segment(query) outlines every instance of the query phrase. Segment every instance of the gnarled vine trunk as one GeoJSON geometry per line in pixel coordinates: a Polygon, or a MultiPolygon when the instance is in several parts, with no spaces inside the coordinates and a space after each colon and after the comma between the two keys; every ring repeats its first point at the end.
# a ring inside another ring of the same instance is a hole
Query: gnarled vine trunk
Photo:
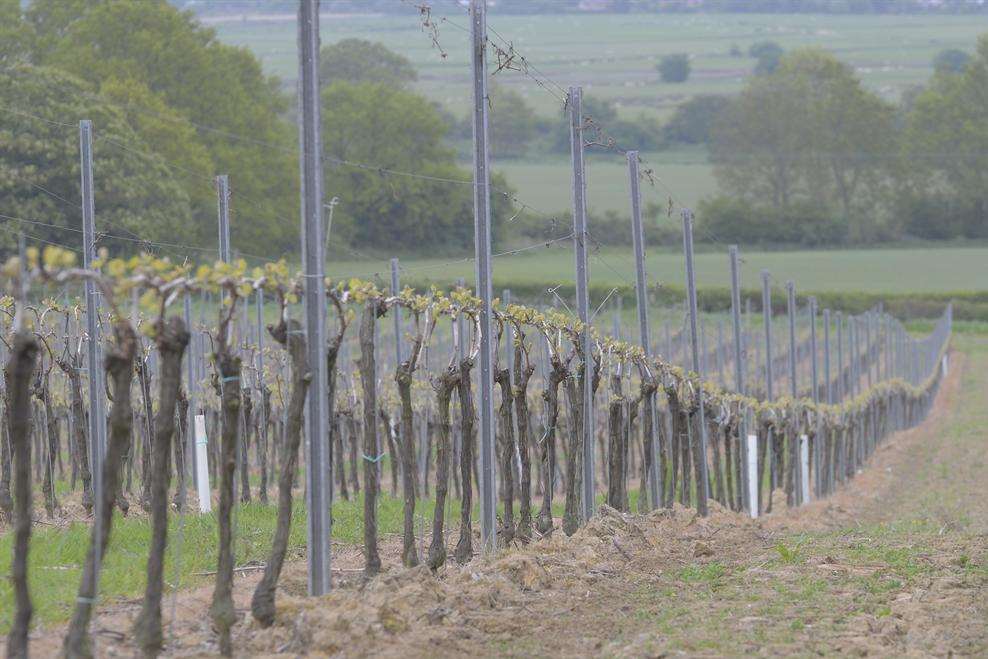
{"type": "Polygon", "coordinates": [[[371,301],[366,304],[362,314],[359,335],[361,354],[359,364],[363,397],[363,427],[364,493],[364,536],[365,576],[369,578],[380,572],[381,562],[377,545],[377,499],[380,488],[379,475],[379,465],[381,457],[378,446],[377,417],[376,365],[374,347],[374,338],[379,305],[377,301],[371,301]]]}
{"type": "Polygon", "coordinates": [[[30,388],[39,346],[30,331],[20,331],[15,335],[5,371],[7,426],[13,463],[14,493],[14,539],[10,578],[14,592],[15,610],[7,640],[7,656],[11,658],[26,658],[28,654],[28,633],[33,610],[27,579],[28,554],[32,519],[31,476],[31,448],[30,441],[31,415],[30,388]]]}
{"type": "Polygon", "coordinates": [[[240,380],[242,363],[240,356],[232,353],[225,337],[227,329],[222,323],[218,331],[218,347],[214,356],[216,371],[215,382],[220,398],[221,445],[217,464],[219,475],[219,504],[218,509],[219,543],[216,580],[210,610],[211,619],[218,636],[220,653],[225,656],[232,656],[231,629],[236,620],[236,613],[232,597],[232,587],[234,563],[233,547],[232,512],[235,495],[235,478],[241,404],[240,380]]]}
{"type": "Polygon", "coordinates": [[[401,420],[400,451],[403,504],[403,537],[402,562],[405,567],[415,567],[419,561],[415,545],[414,524],[414,515],[416,498],[414,445],[415,441],[413,410],[411,396],[412,375],[414,367],[408,360],[398,366],[396,378],[401,406],[401,420]]]}
{"type": "Polygon", "coordinates": [[[543,500],[538,519],[538,530],[543,535],[550,534],[553,528],[552,501],[554,489],[556,462],[556,452],[555,441],[559,411],[559,386],[568,377],[568,370],[559,358],[553,353],[551,360],[551,369],[543,396],[546,403],[546,428],[542,445],[541,459],[542,465],[543,493],[543,500]]]}
{"type": "Polygon", "coordinates": [[[79,372],[81,360],[68,361],[58,360],[58,365],[65,375],[68,381],[71,402],[72,426],[72,435],[69,439],[70,447],[77,470],[82,483],[82,503],[87,515],[92,514],[93,503],[92,478],[87,441],[87,431],[88,423],[86,410],[82,396],[81,378],[79,372]]]}
{"type": "Polygon", "coordinates": [[[292,387],[287,412],[286,441],[282,458],[279,479],[278,514],[271,554],[264,571],[263,577],[255,589],[251,602],[251,611],[254,618],[263,627],[268,627],[274,622],[276,589],[287,551],[292,514],[292,489],[297,468],[299,448],[301,439],[305,401],[311,378],[306,358],[306,342],[300,325],[296,320],[283,321],[276,327],[269,329],[271,336],[289,352],[291,363],[292,387]]]}
{"type": "Polygon", "coordinates": [[[611,376],[612,397],[609,403],[608,414],[608,488],[607,501],[609,506],[620,511],[626,511],[626,500],[624,484],[627,454],[626,450],[624,426],[624,399],[622,388],[621,374],[619,372],[611,376]]]}
{"type": "Polygon", "coordinates": [[[111,530],[113,509],[121,487],[120,476],[121,464],[131,442],[133,427],[133,412],[131,402],[131,390],[137,341],[132,327],[125,320],[118,320],[114,326],[114,346],[105,359],[105,367],[112,390],[113,404],[108,419],[109,437],[102,467],[102,491],[100,495],[99,519],[93,524],[89,549],[83,571],[73,616],[63,644],[63,655],[72,658],[93,656],[88,631],[96,596],[100,564],[106,552],[111,530]]]}
{"type": "Polygon", "coordinates": [[[446,498],[448,491],[451,444],[451,432],[450,405],[453,391],[457,387],[459,379],[459,369],[452,364],[434,383],[437,399],[439,437],[437,441],[435,503],[431,541],[428,556],[428,565],[434,572],[445,563],[446,555],[444,528],[444,517],[446,498]]]}
{"type": "Polygon", "coordinates": [[[460,361],[460,373],[457,388],[461,411],[461,453],[460,470],[462,486],[461,513],[461,524],[459,538],[454,554],[456,561],[461,564],[467,563],[473,556],[471,515],[472,511],[472,481],[474,438],[474,425],[475,411],[471,386],[471,373],[474,363],[473,357],[467,357],[460,361]]]}
{"type": "Polygon", "coordinates": [[[164,561],[167,539],[168,492],[171,472],[171,444],[175,430],[175,410],[182,382],[181,368],[183,355],[190,337],[182,319],[176,316],[170,318],[159,327],[155,341],[161,360],[161,370],[159,380],[159,406],[154,425],[155,433],[152,446],[150,499],[152,538],[147,564],[147,580],[142,608],[134,628],[135,639],[146,656],[157,656],[162,650],[161,604],[164,561]]]}
{"type": "Polygon", "coordinates": [[[501,390],[501,403],[499,409],[501,431],[500,436],[500,468],[502,481],[501,496],[503,511],[502,525],[500,531],[501,540],[506,546],[514,537],[513,501],[514,497],[513,468],[514,446],[514,424],[512,410],[512,395],[509,371],[505,369],[497,369],[495,376],[495,381],[501,390]]]}
{"type": "Polygon", "coordinates": [[[565,387],[569,404],[570,416],[570,440],[566,452],[566,478],[564,492],[563,532],[569,536],[574,534],[580,525],[581,513],[579,504],[584,435],[583,422],[583,377],[587,376],[586,362],[579,367],[579,376],[565,380],[565,387]]]}
{"type": "Polygon", "coordinates": [[[517,443],[521,465],[519,520],[517,528],[517,536],[525,542],[531,538],[532,530],[531,495],[531,466],[529,448],[530,442],[529,421],[530,417],[527,394],[529,382],[535,368],[530,364],[522,365],[523,352],[521,344],[525,339],[519,332],[518,341],[514,348],[514,377],[515,381],[514,400],[518,431],[517,443]]]}

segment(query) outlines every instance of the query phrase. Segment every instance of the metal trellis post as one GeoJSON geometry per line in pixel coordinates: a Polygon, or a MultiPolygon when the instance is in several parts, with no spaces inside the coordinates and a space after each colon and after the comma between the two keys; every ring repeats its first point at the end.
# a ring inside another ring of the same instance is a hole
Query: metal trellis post
{"type": "Polygon", "coordinates": [[[682,214],[685,258],[691,342],[692,368],[698,377],[698,411],[700,431],[698,439],[700,459],[696,462],[700,477],[696,489],[697,512],[703,517],[709,513],[707,503],[709,488],[707,469],[707,450],[705,412],[702,392],[703,376],[700,364],[698,326],[698,315],[693,252],[693,213],[688,209],[683,209],[682,214]]]}
{"type": "Polygon", "coordinates": [[[331,587],[330,549],[332,488],[328,478],[331,473],[331,457],[328,445],[327,418],[326,305],[324,275],[323,221],[319,75],[319,0],[301,0],[298,17],[299,67],[298,99],[300,106],[298,127],[301,177],[301,246],[304,275],[303,296],[308,365],[313,378],[307,394],[305,426],[308,553],[308,591],[313,597],[325,594],[331,587]]]}
{"type": "Polygon", "coordinates": [[[588,520],[594,512],[594,472],[593,381],[593,360],[589,305],[587,250],[586,185],[585,174],[582,101],[582,87],[570,87],[569,94],[571,149],[573,172],[573,219],[576,280],[576,297],[579,319],[584,326],[580,339],[584,360],[582,422],[583,433],[582,486],[582,509],[584,520],[588,520]]]}
{"type": "Polygon", "coordinates": [[[491,262],[491,213],[490,208],[489,129],[486,50],[487,46],[486,0],[471,0],[471,26],[473,89],[474,201],[476,279],[477,296],[481,299],[480,320],[481,343],[479,380],[480,406],[479,478],[482,546],[485,553],[494,552],[496,541],[496,484],[495,475],[496,461],[494,440],[493,355],[491,305],[493,296],[491,262]]]}
{"type": "MultiPolygon", "coordinates": [[[[641,215],[641,202],[638,151],[627,152],[630,188],[633,241],[636,267],[636,296],[639,325],[640,339],[646,361],[650,360],[651,353],[646,274],[644,265],[645,251],[644,233],[641,215]]],[[[652,430],[650,460],[652,466],[648,474],[649,498],[651,508],[656,509],[660,506],[664,475],[659,468],[660,440],[661,435],[658,431],[658,416],[653,392],[651,410],[651,426],[652,430]]],[[[666,326],[667,338],[668,344],[668,326],[666,326]]]]}

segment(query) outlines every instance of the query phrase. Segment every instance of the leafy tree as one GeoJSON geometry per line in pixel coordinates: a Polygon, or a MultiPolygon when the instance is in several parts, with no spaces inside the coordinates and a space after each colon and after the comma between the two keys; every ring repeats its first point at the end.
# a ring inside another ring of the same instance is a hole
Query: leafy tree
{"type": "MultiPolygon", "coordinates": [[[[470,173],[457,167],[452,152],[442,143],[447,126],[430,102],[417,94],[385,84],[336,82],[322,91],[322,131],[324,154],[328,162],[324,172],[326,197],[337,196],[342,200],[334,215],[333,237],[353,245],[387,249],[412,248],[428,245],[432,249],[463,249],[473,245],[473,199],[470,173]],[[363,167],[368,162],[388,169],[416,173],[416,177],[386,174],[376,168],[363,167]],[[449,183],[435,178],[452,179],[465,183],[449,183]]],[[[501,204],[494,205],[496,223],[501,204]]]]}
{"type": "Polygon", "coordinates": [[[19,0],[0,0],[0,65],[5,66],[15,61],[26,59],[29,52],[29,48],[33,34],[31,26],[22,19],[22,14],[19,0]]]}
{"type": "Polygon", "coordinates": [[[908,197],[913,232],[922,235],[943,233],[942,227],[929,226],[947,219],[954,228],[948,232],[954,235],[979,236],[988,235],[988,102],[988,34],[979,39],[976,55],[961,74],[936,74],[929,86],[915,101],[904,139],[904,152],[907,176],[903,181],[902,193],[908,197]]]}
{"type": "Polygon", "coordinates": [[[763,41],[752,44],[749,48],[748,52],[749,56],[758,59],[754,71],[756,75],[767,75],[772,73],[778,68],[779,62],[784,53],[784,51],[780,45],[772,41],[763,41]]]}
{"type": "MultiPolygon", "coordinates": [[[[499,85],[490,85],[489,90],[490,102],[490,129],[492,145],[492,155],[496,157],[511,158],[523,157],[527,152],[536,134],[537,118],[533,109],[526,103],[524,98],[520,93],[499,85]]],[[[472,136],[472,118],[468,116],[467,124],[467,133],[472,136]]]]}
{"type": "Polygon", "coordinates": [[[663,57],[657,67],[663,82],[670,83],[681,83],[686,81],[689,77],[691,70],[689,55],[682,53],[668,55],[663,57]]]}
{"type": "MultiPolygon", "coordinates": [[[[613,139],[614,146],[625,149],[656,150],[663,146],[662,127],[655,119],[642,115],[632,120],[624,120],[619,118],[616,106],[612,102],[592,96],[585,96],[583,100],[583,111],[590,124],[585,136],[588,142],[598,141],[606,143],[613,139]]],[[[554,153],[563,154],[570,152],[570,128],[568,112],[564,112],[559,118],[543,128],[548,135],[547,150],[554,153]]],[[[589,148],[587,153],[591,154],[602,151],[598,144],[589,148]]]]}
{"type": "MultiPolygon", "coordinates": [[[[197,124],[218,129],[197,128],[197,140],[206,150],[212,163],[211,173],[229,173],[235,201],[231,228],[234,247],[269,254],[297,249],[297,232],[285,230],[286,218],[294,218],[297,204],[293,129],[279,117],[288,107],[275,79],[265,76],[257,59],[245,49],[220,44],[213,30],[198,25],[190,13],[180,12],[163,0],[147,0],[137,3],[124,0],[33,0],[26,14],[37,33],[35,58],[42,63],[61,68],[89,82],[91,93],[108,83],[128,103],[126,112],[156,115],[166,106],[188,126],[197,124]]],[[[161,138],[160,120],[155,130],[143,137],[151,152],[165,153],[174,148],[161,138]]],[[[196,182],[184,178],[186,197],[198,199],[192,190],[211,185],[206,175],[196,182]]],[[[196,203],[196,219],[203,223],[215,213],[213,203],[203,207],[196,203]]]]}
{"type": "Polygon", "coordinates": [[[894,108],[864,88],[852,69],[821,50],[805,49],[784,56],[776,73],[752,79],[718,123],[712,150],[716,176],[725,189],[783,210],[801,198],[838,208],[847,226],[849,238],[856,241],[873,239],[879,235],[873,212],[893,166],[897,149],[894,128],[894,108]]]}
{"type": "Polygon", "coordinates": [[[358,82],[376,82],[405,87],[417,80],[417,73],[411,61],[389,49],[384,44],[356,38],[348,38],[324,47],[320,50],[320,78],[323,88],[337,81],[358,82]]]}
{"type": "MultiPolygon", "coordinates": [[[[96,224],[98,232],[122,237],[174,242],[177,236],[189,236],[189,196],[159,157],[138,154],[148,148],[117,107],[86,94],[85,83],[56,70],[22,64],[0,71],[0,105],[11,108],[0,125],[0,204],[4,214],[32,222],[25,223],[6,218],[0,225],[0,245],[7,250],[15,249],[18,229],[40,240],[81,247],[81,232],[78,130],[74,122],[85,117],[94,122],[94,191],[97,211],[96,224]]],[[[98,244],[113,249],[134,245],[106,236],[98,244]]]]}
{"type": "Polygon", "coordinates": [[[972,59],[971,55],[964,51],[957,49],[946,49],[941,51],[934,57],[933,64],[935,72],[940,74],[949,73],[961,73],[972,59]]]}
{"type": "Polygon", "coordinates": [[[706,144],[710,141],[713,128],[720,115],[730,103],[730,98],[722,95],[704,94],[693,97],[685,103],[677,107],[676,111],[662,129],[662,134],[665,142],[670,143],[697,144],[706,144]]]}

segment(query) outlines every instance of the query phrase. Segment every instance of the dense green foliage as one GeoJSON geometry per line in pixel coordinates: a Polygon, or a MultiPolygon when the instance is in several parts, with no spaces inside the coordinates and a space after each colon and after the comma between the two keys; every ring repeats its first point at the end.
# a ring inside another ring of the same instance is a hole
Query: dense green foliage
{"type": "Polygon", "coordinates": [[[102,235],[97,246],[134,248],[129,241],[138,236],[152,240],[174,241],[176,236],[189,236],[196,228],[189,225],[190,198],[183,186],[159,156],[147,155],[148,145],[118,107],[86,95],[86,84],[56,69],[19,64],[0,71],[0,99],[17,99],[17,107],[30,109],[31,114],[5,108],[0,130],[0,211],[5,217],[0,224],[0,245],[5,250],[16,249],[18,231],[39,240],[82,247],[79,184],[79,141],[77,124],[65,120],[87,117],[100,129],[94,147],[94,164],[98,222],[102,235]]]}
{"type": "Polygon", "coordinates": [[[417,74],[413,65],[408,59],[390,50],[382,44],[362,39],[348,38],[322,48],[320,54],[320,82],[324,87],[338,81],[355,82],[375,82],[404,87],[416,81],[417,74]]]}
{"type": "MultiPolygon", "coordinates": [[[[326,198],[338,196],[342,202],[334,214],[333,238],[360,247],[412,249],[427,245],[434,251],[468,248],[473,244],[473,203],[471,173],[456,166],[452,151],[442,143],[447,126],[434,106],[421,96],[386,84],[336,82],[323,90],[322,134],[326,164],[324,172],[326,198]],[[416,173],[414,177],[379,172],[378,166],[391,170],[416,173]],[[363,167],[367,163],[374,163],[375,167],[363,167]],[[461,184],[436,179],[451,179],[461,184]]],[[[495,201],[493,223],[500,223],[502,205],[495,201]]]]}
{"type": "MultiPolygon", "coordinates": [[[[490,85],[488,93],[490,99],[489,110],[489,125],[492,157],[497,158],[515,158],[524,156],[528,153],[544,124],[539,119],[520,93],[500,85],[490,85]]],[[[464,137],[472,140],[472,115],[464,123],[464,137]]]]}
{"type": "Polygon", "coordinates": [[[934,68],[937,74],[952,73],[961,73],[971,60],[971,55],[964,51],[959,49],[946,49],[939,52],[933,60],[934,68]]]}
{"type": "Polygon", "coordinates": [[[980,38],[976,55],[961,73],[942,72],[936,75],[927,89],[919,95],[909,116],[904,138],[904,155],[908,168],[898,199],[898,207],[910,233],[930,238],[946,236],[980,237],[988,235],[988,97],[988,36],[980,38]]]}
{"type": "MultiPolygon", "coordinates": [[[[633,117],[640,100],[587,95],[586,100],[588,154],[601,164],[596,180],[629,148],[651,153],[677,145],[691,164],[704,160],[708,144],[723,197],[711,197],[699,209],[700,221],[722,238],[745,242],[813,245],[871,242],[914,236],[929,239],[988,236],[983,173],[988,124],[984,111],[986,57],[984,44],[974,58],[955,47],[936,57],[937,75],[894,106],[866,88],[855,69],[820,51],[783,51],[775,41],[756,41],[747,52],[759,61],[739,97],[702,94],[683,100],[663,126],[653,106],[633,117]]],[[[97,159],[113,159],[129,147],[128,158],[149,163],[144,169],[128,165],[127,175],[150,200],[172,189],[164,206],[135,205],[123,224],[131,237],[211,247],[215,242],[214,174],[229,173],[233,192],[233,243],[244,252],[271,256],[298,250],[296,133],[291,98],[248,50],[220,44],[213,32],[164,0],[32,0],[22,9],[19,0],[0,0],[0,61],[10,76],[35,77],[33,84],[51,88],[51,101],[39,89],[17,96],[21,80],[6,80],[0,105],[21,113],[44,106],[43,117],[72,126],[84,116],[95,120],[97,159]],[[60,95],[71,89],[73,104],[60,95]]],[[[461,250],[472,246],[470,173],[455,163],[469,160],[472,125],[468,115],[455,116],[418,94],[416,69],[409,60],[379,43],[350,37],[322,50],[327,200],[338,196],[332,240],[358,247],[461,250]]],[[[545,168],[566,159],[570,149],[569,123],[562,107],[547,113],[525,87],[495,76],[490,97],[492,150],[495,163],[547,155],[545,168]]],[[[66,218],[78,196],[77,147],[68,127],[56,154],[44,162],[45,177],[31,180],[65,200],[40,192],[41,200],[16,189],[11,173],[0,196],[0,211],[13,216],[74,227],[77,220],[66,218]]],[[[502,195],[496,195],[495,226],[501,238],[529,238],[551,234],[545,217],[518,217],[502,195]]],[[[37,154],[12,141],[0,156],[0,169],[24,177],[37,154]]],[[[625,242],[620,217],[595,201],[597,223],[613,241],[625,242]]],[[[97,221],[114,221],[110,209],[123,210],[120,200],[100,197],[100,178],[115,169],[97,168],[97,221]]],[[[47,136],[52,126],[20,116],[19,130],[47,136]]],[[[568,207],[566,193],[546,204],[537,194],[528,201],[550,212],[568,207]]],[[[623,8],[639,12],[647,3],[631,1],[623,8]]],[[[709,188],[690,179],[698,191],[691,204],[709,188]]],[[[689,55],[672,56],[689,65],[689,55]]]]}
{"type": "MultiPolygon", "coordinates": [[[[298,239],[280,218],[296,216],[295,169],[292,145],[293,129],[279,117],[289,107],[275,80],[264,75],[258,62],[248,51],[218,43],[212,30],[201,27],[190,14],[180,13],[163,0],[136,3],[119,0],[33,0],[22,14],[16,2],[4,0],[2,24],[15,33],[17,58],[33,65],[16,70],[17,83],[9,78],[0,95],[0,104],[21,111],[40,112],[53,121],[74,125],[83,117],[94,120],[97,226],[99,230],[130,202],[125,225],[129,236],[201,246],[215,244],[215,197],[212,176],[228,173],[234,193],[232,228],[235,245],[244,250],[274,254],[294,249],[298,239]],[[100,167],[100,162],[125,162],[126,166],[100,167]],[[121,190],[116,199],[107,195],[109,189],[121,190]],[[130,148],[126,161],[118,153],[130,148]],[[22,85],[30,85],[31,94],[23,93],[22,85]]],[[[55,184],[51,191],[67,199],[78,199],[78,137],[69,130],[57,138],[36,121],[31,126],[39,154],[49,149],[40,163],[22,148],[5,150],[0,167],[23,173],[36,168],[43,179],[55,184]]],[[[32,217],[52,201],[36,201],[33,195],[2,194],[0,200],[7,214],[32,217]]],[[[79,219],[50,216],[41,219],[77,227],[79,219]]]]}
{"type": "Polygon", "coordinates": [[[757,60],[754,72],[758,75],[767,75],[775,72],[778,66],[784,51],[780,45],[771,41],[764,41],[753,44],[749,47],[748,54],[757,60]]]}
{"type": "MultiPolygon", "coordinates": [[[[297,251],[298,245],[297,149],[291,99],[248,50],[219,43],[213,31],[164,0],[32,0],[23,10],[18,0],[0,0],[0,63],[26,62],[0,86],[0,105],[24,112],[43,108],[45,118],[72,126],[81,118],[93,118],[95,135],[97,228],[116,221],[129,237],[209,248],[216,243],[214,175],[229,174],[231,189],[231,230],[234,249],[268,257],[297,251]]],[[[339,196],[334,235],[359,246],[433,245],[452,248],[472,245],[472,197],[469,185],[448,184],[435,178],[469,181],[469,173],[458,168],[444,140],[449,122],[427,99],[405,89],[417,78],[411,63],[378,43],[351,38],[322,49],[320,65],[323,79],[327,198],[339,196]],[[413,172],[419,176],[399,177],[382,174],[380,168],[413,172]],[[334,167],[337,159],[351,160],[369,167],[334,167]]],[[[0,172],[6,173],[0,201],[4,214],[76,227],[72,205],[28,187],[18,176],[65,199],[78,199],[78,145],[71,128],[56,136],[49,125],[19,121],[9,125],[19,139],[6,142],[0,154],[0,172]]],[[[518,109],[510,96],[494,120],[506,153],[525,149],[527,135],[497,128],[502,122],[518,125],[518,109]]],[[[33,232],[47,240],[66,242],[65,235],[33,232]]]]}
{"type": "MultiPolygon", "coordinates": [[[[784,56],[774,74],[756,77],[718,122],[712,151],[717,177],[725,191],[758,207],[769,209],[781,220],[794,213],[793,221],[807,213],[814,218],[822,213],[840,218],[842,226],[837,236],[829,229],[821,233],[810,228],[820,222],[807,222],[796,230],[813,234],[798,242],[871,241],[887,233],[875,211],[897,158],[893,107],[865,89],[850,66],[821,51],[803,49],[784,56]]],[[[725,224],[725,217],[709,218],[709,222],[725,224]]],[[[762,213],[754,213],[749,222],[760,222],[762,213]]],[[[742,227],[733,219],[726,226],[742,227]]],[[[743,209],[735,204],[731,209],[736,213],[743,209]]],[[[789,242],[780,236],[778,242],[789,242]]]]}
{"type": "Polygon", "coordinates": [[[702,94],[693,97],[677,107],[673,115],[661,128],[665,143],[700,144],[708,144],[711,140],[713,128],[730,102],[730,98],[722,95],[702,94]]]}

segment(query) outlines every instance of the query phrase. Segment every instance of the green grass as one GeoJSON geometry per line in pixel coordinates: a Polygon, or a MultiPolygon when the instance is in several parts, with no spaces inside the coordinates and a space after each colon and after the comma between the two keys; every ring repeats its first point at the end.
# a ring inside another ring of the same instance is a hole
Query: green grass
{"type": "MultiPolygon", "coordinates": [[[[702,150],[685,148],[654,153],[642,153],[643,159],[662,181],[654,186],[642,185],[643,202],[654,202],[664,207],[667,201],[665,186],[675,191],[677,203],[695,208],[699,200],[715,191],[715,179],[706,155],[702,150]]],[[[572,203],[572,169],[568,156],[541,160],[505,160],[494,163],[496,170],[503,173],[519,198],[529,205],[547,214],[569,208],[572,203]]],[[[591,214],[615,211],[627,215],[629,211],[629,188],[626,159],[621,155],[596,153],[587,159],[587,183],[588,207],[591,214]]]]}
{"type": "MultiPolygon", "coordinates": [[[[50,624],[67,620],[74,602],[90,537],[89,524],[75,523],[64,529],[36,525],[32,531],[29,559],[29,583],[34,601],[36,622],[50,624]]],[[[147,517],[123,517],[117,513],[102,570],[100,589],[100,601],[137,597],[143,592],[146,576],[144,568],[151,536],[150,523],[147,517]]],[[[216,570],[217,519],[215,513],[205,515],[187,514],[180,536],[178,515],[171,514],[169,526],[169,545],[165,569],[166,593],[171,591],[170,585],[190,586],[212,578],[196,574],[216,570]]],[[[276,521],[276,506],[253,503],[238,506],[235,513],[235,550],[237,566],[267,559],[276,521]]],[[[362,543],[363,525],[363,499],[334,502],[332,536],[334,541],[350,544],[362,543]]],[[[401,531],[402,504],[400,500],[384,495],[379,504],[379,530],[383,536],[401,531]]],[[[299,555],[306,542],[305,508],[301,502],[295,504],[289,541],[289,555],[299,555]]],[[[0,583],[0,631],[6,632],[14,612],[10,581],[4,578],[0,583]]],[[[0,534],[0,574],[9,574],[12,551],[12,533],[0,534]]],[[[420,500],[416,513],[431,521],[434,507],[433,500],[420,500]]]]}
{"type": "MultiPolygon", "coordinates": [[[[872,293],[945,292],[982,289],[988,278],[988,247],[938,247],[924,248],[742,252],[741,280],[743,288],[759,288],[759,271],[769,269],[777,286],[789,279],[795,280],[798,291],[860,291],[872,293]]],[[[496,258],[493,263],[496,290],[516,285],[542,285],[546,287],[574,282],[574,264],[570,243],[558,243],[550,248],[538,248],[519,254],[496,258]]],[[[407,281],[418,283],[434,282],[448,284],[461,277],[471,282],[475,275],[472,261],[451,262],[449,258],[419,259],[401,259],[407,281]]],[[[626,284],[634,281],[634,262],[631,248],[602,248],[590,258],[591,283],[606,285],[626,284]]],[[[648,252],[645,263],[651,285],[665,282],[683,287],[685,279],[682,251],[652,249],[648,252]]],[[[729,264],[726,245],[714,251],[697,253],[695,261],[698,286],[730,287],[729,264]]],[[[327,272],[332,277],[387,275],[388,261],[334,261],[328,263],[327,272]]]]}
{"type": "MultiPolygon", "coordinates": [[[[35,609],[34,623],[55,624],[66,621],[71,614],[90,538],[89,524],[74,523],[65,528],[34,525],[29,552],[29,582],[35,609]]],[[[182,522],[174,512],[170,516],[165,571],[166,595],[176,585],[183,588],[210,581],[213,577],[202,574],[216,569],[218,527],[215,512],[205,515],[187,514],[182,522]]],[[[145,566],[151,537],[150,521],[147,517],[124,517],[116,513],[109,546],[102,568],[100,587],[100,602],[141,596],[146,582],[145,566]]],[[[234,514],[236,566],[267,561],[276,523],[276,506],[252,503],[237,506],[234,514]]],[[[336,544],[363,545],[363,497],[333,503],[332,539],[336,544]]],[[[403,501],[382,493],[378,508],[378,528],[380,537],[402,533],[403,501]]],[[[302,557],[306,542],[305,505],[296,498],[289,541],[289,559],[302,557]]],[[[13,614],[13,594],[9,578],[0,580],[0,633],[6,633],[13,614]]],[[[434,498],[420,499],[416,507],[417,527],[430,528],[435,509],[434,498]]],[[[9,531],[0,535],[0,574],[9,575],[13,537],[9,531]]],[[[459,500],[449,499],[447,519],[457,524],[459,517],[459,500]]],[[[637,489],[628,493],[632,508],[637,508],[637,489]]],[[[554,515],[562,516],[563,501],[554,502],[554,515]]],[[[479,509],[475,503],[474,520],[478,519],[479,509]]]]}

